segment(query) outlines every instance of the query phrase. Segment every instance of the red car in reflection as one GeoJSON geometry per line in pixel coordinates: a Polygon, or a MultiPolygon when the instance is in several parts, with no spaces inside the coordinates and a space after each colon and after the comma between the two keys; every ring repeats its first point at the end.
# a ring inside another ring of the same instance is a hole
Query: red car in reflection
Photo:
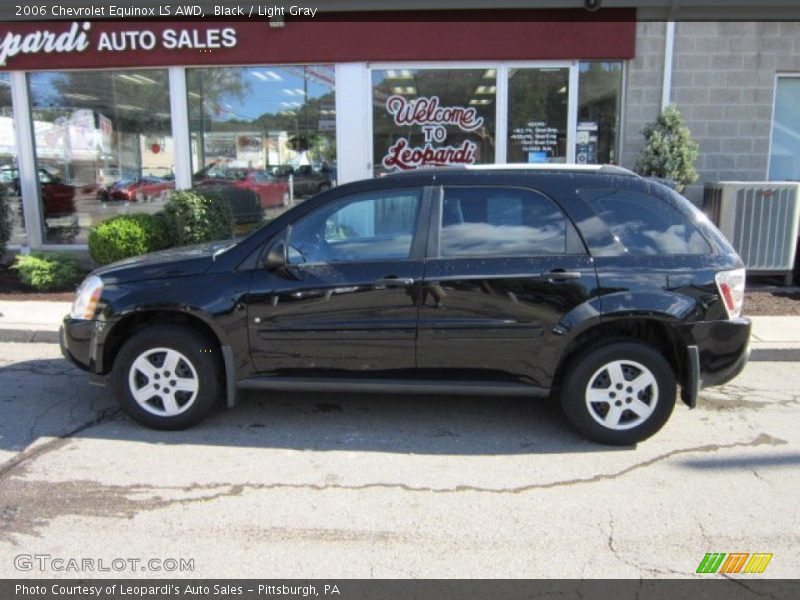
{"type": "Polygon", "coordinates": [[[274,176],[262,169],[223,167],[211,165],[195,174],[194,178],[196,187],[227,186],[251,190],[258,196],[261,208],[281,206],[288,206],[290,197],[288,184],[284,181],[280,181],[274,176]]]}
{"type": "Polygon", "coordinates": [[[152,176],[146,176],[136,180],[128,179],[120,180],[98,191],[98,198],[103,201],[115,200],[118,201],[148,201],[156,199],[160,197],[168,191],[174,189],[174,180],[170,179],[152,176]]]}
{"type": "MultiPolygon", "coordinates": [[[[75,214],[75,199],[76,190],[75,186],[64,183],[60,178],[45,169],[39,168],[38,176],[43,204],[45,218],[75,214]]],[[[0,181],[6,182],[13,195],[20,196],[19,175],[16,168],[5,167],[0,170],[0,181]]]]}

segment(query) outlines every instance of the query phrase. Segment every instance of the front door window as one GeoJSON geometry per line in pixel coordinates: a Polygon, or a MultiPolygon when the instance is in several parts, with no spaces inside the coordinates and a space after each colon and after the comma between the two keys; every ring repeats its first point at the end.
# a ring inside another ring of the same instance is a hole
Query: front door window
{"type": "Polygon", "coordinates": [[[374,192],[347,198],[310,214],[293,227],[290,239],[289,260],[290,264],[355,262],[405,259],[409,257],[420,200],[420,191],[415,189],[374,192]]]}

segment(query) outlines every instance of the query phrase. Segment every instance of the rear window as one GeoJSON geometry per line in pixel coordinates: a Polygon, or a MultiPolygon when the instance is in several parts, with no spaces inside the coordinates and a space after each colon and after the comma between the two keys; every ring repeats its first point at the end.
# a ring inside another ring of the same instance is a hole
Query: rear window
{"type": "Polygon", "coordinates": [[[620,243],[631,255],[693,255],[711,253],[711,247],[696,227],[671,205],[657,197],[628,191],[587,189],[579,191],[579,195],[590,205],[598,216],[608,227],[620,243]]]}

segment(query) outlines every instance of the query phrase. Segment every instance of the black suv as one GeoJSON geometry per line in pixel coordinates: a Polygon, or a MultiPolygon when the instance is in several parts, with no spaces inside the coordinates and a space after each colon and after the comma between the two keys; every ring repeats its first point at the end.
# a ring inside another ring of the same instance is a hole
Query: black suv
{"type": "Polygon", "coordinates": [[[239,389],[272,390],[452,393],[538,397],[557,395],[569,420],[588,437],[607,444],[632,444],[657,432],[672,413],[678,384],[683,401],[693,407],[700,388],[730,381],[747,362],[750,322],[740,316],[745,276],[742,261],[716,228],[689,202],[669,188],[617,167],[546,166],[539,168],[512,166],[423,170],[343,185],[321,193],[238,241],[175,249],[124,261],[96,270],[80,285],[73,309],[61,328],[63,354],[90,373],[94,383],[107,381],[127,414],[151,428],[176,429],[195,424],[223,401],[233,407],[239,389]]]}

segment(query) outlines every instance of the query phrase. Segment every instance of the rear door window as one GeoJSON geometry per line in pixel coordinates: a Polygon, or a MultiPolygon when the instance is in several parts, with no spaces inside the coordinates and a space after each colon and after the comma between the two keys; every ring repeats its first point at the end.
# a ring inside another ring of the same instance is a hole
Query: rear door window
{"type": "Polygon", "coordinates": [[[563,213],[549,198],[530,190],[498,187],[446,187],[444,191],[439,248],[440,257],[540,256],[566,253],[568,228],[572,227],[563,213]]]}
{"type": "Polygon", "coordinates": [[[711,247],[695,226],[676,209],[658,197],[634,192],[613,190],[585,189],[579,191],[579,195],[590,205],[598,216],[606,225],[630,255],[693,255],[711,253],[711,247]]]}

